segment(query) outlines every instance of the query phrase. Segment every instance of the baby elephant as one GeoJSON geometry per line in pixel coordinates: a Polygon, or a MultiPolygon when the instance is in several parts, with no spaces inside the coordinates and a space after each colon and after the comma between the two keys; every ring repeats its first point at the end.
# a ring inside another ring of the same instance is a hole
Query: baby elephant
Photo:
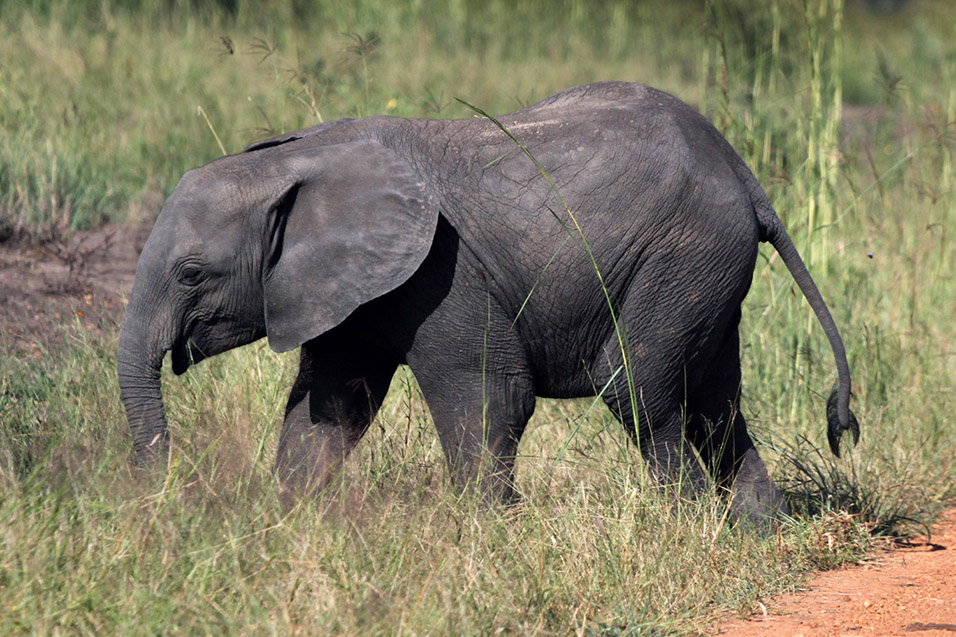
{"type": "Polygon", "coordinates": [[[166,457],[169,441],[160,387],[160,369],[167,351],[177,375],[203,359],[266,337],[276,352],[301,347],[300,370],[290,393],[275,468],[286,494],[321,490],[367,430],[399,364],[409,364],[421,387],[456,482],[494,500],[512,498],[515,450],[539,397],[572,398],[600,394],[662,483],[707,484],[702,465],[729,495],[734,516],[764,525],[789,510],[753,445],[737,403],[741,382],[738,326],[761,240],[772,243],[814,310],[833,348],[839,381],[827,404],[829,442],[836,455],[843,431],[860,432],[849,406],[850,374],[840,335],[820,294],[758,181],[718,131],[700,114],[670,95],[636,84],[609,82],[574,87],[500,119],[435,120],[382,117],[335,121],[272,139],[188,172],[166,201],[140,259],[118,349],[119,384],[140,462],[166,457]]]}

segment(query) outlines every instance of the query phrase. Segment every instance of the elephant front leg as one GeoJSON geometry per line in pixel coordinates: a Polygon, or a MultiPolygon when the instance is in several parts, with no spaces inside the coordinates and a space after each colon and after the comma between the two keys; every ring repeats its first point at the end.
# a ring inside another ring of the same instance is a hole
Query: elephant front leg
{"type": "Polygon", "coordinates": [[[514,466],[519,440],[534,409],[535,399],[530,376],[523,372],[463,371],[459,369],[453,372],[416,374],[431,413],[456,486],[466,492],[476,492],[487,502],[513,502],[516,498],[514,483],[514,466]]]}
{"type": "Polygon", "coordinates": [[[302,347],[299,373],[291,391],[279,443],[275,467],[284,504],[289,507],[301,496],[323,491],[338,472],[344,460],[367,430],[384,398],[397,365],[382,363],[385,358],[344,344],[333,344],[327,339],[321,343],[310,343],[302,347]]]}

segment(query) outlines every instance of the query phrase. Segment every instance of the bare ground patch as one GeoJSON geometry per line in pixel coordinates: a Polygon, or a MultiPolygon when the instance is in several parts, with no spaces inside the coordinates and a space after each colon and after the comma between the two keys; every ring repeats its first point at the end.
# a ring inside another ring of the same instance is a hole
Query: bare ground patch
{"type": "Polygon", "coordinates": [[[88,330],[114,329],[121,323],[126,300],[132,288],[138,256],[149,233],[152,222],[123,224],[110,224],[94,231],[81,231],[64,240],[32,244],[17,241],[0,243],[0,341],[6,349],[28,353],[37,351],[63,337],[62,327],[75,321],[88,330]]]}
{"type": "Polygon", "coordinates": [[[929,535],[896,545],[892,550],[874,556],[861,565],[819,574],[800,592],[768,601],[765,614],[723,625],[717,634],[744,637],[763,635],[813,636],[860,635],[956,635],[956,508],[942,515],[929,535]]]}

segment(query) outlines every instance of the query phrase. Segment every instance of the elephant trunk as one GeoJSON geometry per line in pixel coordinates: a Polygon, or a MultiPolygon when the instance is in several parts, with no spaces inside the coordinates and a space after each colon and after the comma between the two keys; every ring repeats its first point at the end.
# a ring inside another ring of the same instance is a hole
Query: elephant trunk
{"type": "Polygon", "coordinates": [[[117,355],[117,369],[121,396],[132,433],[137,463],[145,467],[158,463],[165,464],[169,445],[169,437],[160,383],[162,361],[168,348],[156,343],[156,338],[149,338],[150,333],[156,333],[146,322],[128,314],[122,328],[117,355]]]}

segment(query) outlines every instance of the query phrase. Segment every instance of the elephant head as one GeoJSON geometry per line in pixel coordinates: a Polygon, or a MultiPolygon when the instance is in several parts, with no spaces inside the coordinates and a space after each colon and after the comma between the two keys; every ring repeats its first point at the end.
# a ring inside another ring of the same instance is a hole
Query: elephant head
{"type": "Polygon", "coordinates": [[[362,140],[322,146],[313,136],[223,158],[187,173],[166,201],[140,257],[134,286],[120,337],[117,360],[121,395],[133,435],[138,461],[164,460],[169,438],[160,385],[162,360],[171,351],[173,372],[180,374],[202,359],[268,336],[270,346],[278,352],[293,349],[339,324],[359,306],[398,287],[416,271],[430,249],[438,217],[437,206],[421,177],[397,154],[376,141],[362,140]]]}

